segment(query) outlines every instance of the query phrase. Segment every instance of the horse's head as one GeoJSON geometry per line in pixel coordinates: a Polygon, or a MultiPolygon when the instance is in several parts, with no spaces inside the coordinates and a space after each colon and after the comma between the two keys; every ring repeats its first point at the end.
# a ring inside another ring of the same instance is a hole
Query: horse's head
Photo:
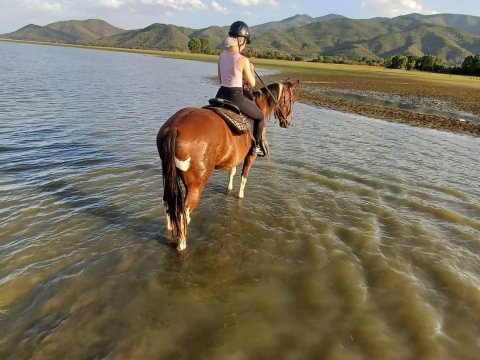
{"type": "Polygon", "coordinates": [[[294,101],[297,100],[297,89],[299,85],[299,81],[294,82],[286,80],[288,81],[274,83],[269,85],[265,88],[261,89],[255,93],[257,99],[257,103],[261,102],[260,98],[264,98],[268,108],[268,113],[274,112],[274,116],[278,119],[281,127],[286,128],[292,123],[292,110],[294,101]]]}
{"type": "Polygon", "coordinates": [[[274,109],[274,115],[279,121],[281,127],[286,128],[291,124],[292,120],[292,112],[293,104],[297,98],[297,89],[299,85],[299,81],[293,82],[287,80],[287,81],[279,83],[281,88],[282,88],[279,92],[279,96],[277,101],[277,105],[274,109]]]}

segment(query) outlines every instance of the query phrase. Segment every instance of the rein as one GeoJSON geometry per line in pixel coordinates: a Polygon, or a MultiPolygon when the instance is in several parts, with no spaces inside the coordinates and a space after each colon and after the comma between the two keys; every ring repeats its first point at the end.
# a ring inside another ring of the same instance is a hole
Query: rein
{"type": "MultiPolygon", "coordinates": [[[[255,74],[261,82],[266,90],[267,90],[267,92],[270,96],[275,104],[274,109],[276,108],[280,111],[281,115],[284,119],[286,119],[285,114],[284,116],[283,110],[279,105],[279,104],[278,100],[274,97],[270,90],[266,85],[262,79],[258,74],[256,70],[254,68],[254,72],[255,74]]],[[[280,99],[280,95],[279,93],[279,97],[280,99]]]]}

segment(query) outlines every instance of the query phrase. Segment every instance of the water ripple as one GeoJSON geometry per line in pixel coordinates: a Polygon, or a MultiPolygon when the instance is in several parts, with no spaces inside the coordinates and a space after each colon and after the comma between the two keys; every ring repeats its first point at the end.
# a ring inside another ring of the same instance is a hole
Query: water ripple
{"type": "Polygon", "coordinates": [[[232,194],[226,192],[227,172],[214,172],[189,226],[188,251],[178,257],[166,239],[162,205],[162,178],[154,139],[160,125],[181,106],[204,105],[216,89],[207,76],[216,74],[216,65],[146,56],[88,50],[1,43],[3,70],[0,74],[0,266],[0,358],[155,358],[162,357],[255,358],[262,352],[278,358],[405,359],[474,359],[480,351],[480,205],[478,139],[384,122],[296,104],[292,127],[283,130],[273,122],[268,125],[271,160],[258,159],[250,173],[244,200],[236,197],[240,182],[237,177],[232,194]]]}

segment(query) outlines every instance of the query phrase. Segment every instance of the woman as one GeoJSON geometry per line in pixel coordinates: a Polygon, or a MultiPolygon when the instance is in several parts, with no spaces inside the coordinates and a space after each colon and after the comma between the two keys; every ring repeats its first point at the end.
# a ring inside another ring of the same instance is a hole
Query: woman
{"type": "Polygon", "coordinates": [[[245,97],[243,89],[244,83],[253,88],[255,84],[254,68],[247,58],[241,54],[241,53],[250,42],[249,28],[243,21],[236,21],[230,27],[227,39],[225,41],[226,50],[221,53],[218,62],[218,72],[219,82],[221,86],[217,93],[216,97],[232,101],[236,105],[237,105],[242,113],[254,120],[254,132],[255,144],[252,146],[251,155],[266,156],[261,146],[262,136],[264,125],[264,117],[262,112],[255,102],[245,97]]]}

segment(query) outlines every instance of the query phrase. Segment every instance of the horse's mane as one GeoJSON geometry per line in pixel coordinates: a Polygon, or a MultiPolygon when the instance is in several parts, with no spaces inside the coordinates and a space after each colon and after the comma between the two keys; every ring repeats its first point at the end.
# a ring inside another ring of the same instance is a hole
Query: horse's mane
{"type": "Polygon", "coordinates": [[[267,102],[268,106],[272,108],[275,106],[275,102],[278,101],[279,98],[281,94],[282,89],[284,85],[280,82],[276,82],[269,85],[265,87],[263,87],[255,91],[254,94],[255,98],[259,100],[263,98],[267,102]],[[270,96],[269,91],[273,95],[274,99],[270,96]]]}

